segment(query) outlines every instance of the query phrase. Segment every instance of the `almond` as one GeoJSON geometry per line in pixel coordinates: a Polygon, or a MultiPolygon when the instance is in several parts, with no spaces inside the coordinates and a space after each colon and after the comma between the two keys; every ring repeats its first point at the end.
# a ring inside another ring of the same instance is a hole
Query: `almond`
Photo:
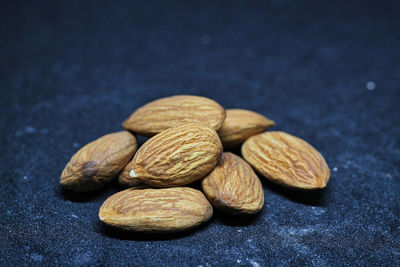
{"type": "Polygon", "coordinates": [[[226,118],[221,128],[218,132],[219,135],[224,148],[232,147],[240,144],[245,141],[249,137],[262,132],[271,127],[275,125],[274,121],[270,120],[262,115],[252,111],[243,109],[226,109],[226,118]]]}
{"type": "Polygon", "coordinates": [[[130,177],[131,168],[131,164],[130,161],[120,173],[118,177],[118,181],[121,186],[126,187],[138,187],[144,185],[139,179],[130,177]]]}
{"type": "Polygon", "coordinates": [[[242,154],[246,161],[256,170],[269,180],[275,183],[288,187],[296,189],[320,189],[326,186],[330,176],[330,170],[323,156],[313,147],[305,141],[299,138],[283,132],[266,132],[253,136],[246,140],[242,147],[242,154]]]}
{"type": "Polygon", "coordinates": [[[197,122],[209,125],[216,130],[220,129],[225,118],[225,112],[224,108],[214,101],[205,97],[185,95],[178,95],[176,96],[162,98],[149,103],[138,109],[127,119],[123,123],[123,127],[128,130],[137,133],[147,136],[151,136],[169,128],[178,126],[179,125],[192,122],[197,122]]]}
{"type": "Polygon", "coordinates": [[[211,173],[202,180],[202,189],[207,197],[214,206],[229,214],[253,214],[259,212],[262,208],[264,204],[264,195],[261,182],[251,167],[241,158],[231,153],[227,152],[224,153],[219,163],[211,173]]]}
{"type": "Polygon", "coordinates": [[[99,188],[116,177],[120,170],[129,162],[137,148],[137,144],[136,139],[133,135],[126,131],[119,132],[106,135],[84,146],[76,153],[72,157],[62,172],[60,182],[63,187],[67,189],[79,192],[94,190],[99,188]]]}
{"type": "Polygon", "coordinates": [[[149,185],[157,187],[167,187],[180,186],[188,184],[202,178],[206,175],[217,165],[222,153],[222,145],[218,136],[215,130],[209,126],[197,123],[191,123],[168,129],[151,138],[141,146],[135,155],[131,163],[132,167],[130,176],[138,179],[149,185]]]}
{"type": "Polygon", "coordinates": [[[193,228],[209,220],[213,213],[212,207],[203,194],[198,190],[186,187],[176,187],[178,188],[150,189],[137,190],[130,188],[115,194],[108,198],[101,207],[99,213],[100,220],[109,225],[126,230],[145,232],[177,232],[193,228]]]}

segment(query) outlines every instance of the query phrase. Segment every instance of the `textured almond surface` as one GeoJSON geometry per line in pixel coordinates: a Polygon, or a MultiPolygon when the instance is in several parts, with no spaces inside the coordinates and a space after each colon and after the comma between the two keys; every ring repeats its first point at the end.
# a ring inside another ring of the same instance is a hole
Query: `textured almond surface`
{"type": "Polygon", "coordinates": [[[318,151],[305,141],[299,138],[283,132],[266,132],[254,136],[245,141],[242,147],[242,154],[246,161],[261,174],[271,181],[288,187],[302,189],[320,189],[325,187],[330,177],[330,171],[326,162],[323,157],[318,151]]]}
{"type": "Polygon", "coordinates": [[[118,177],[118,180],[119,184],[125,187],[136,187],[144,185],[139,179],[130,177],[131,166],[130,162],[129,162],[120,173],[118,177]]]}
{"type": "Polygon", "coordinates": [[[99,213],[99,217],[104,223],[127,230],[146,232],[176,232],[181,231],[195,227],[209,220],[213,213],[212,207],[203,194],[198,190],[186,187],[176,187],[178,188],[150,189],[136,190],[131,188],[115,194],[108,198],[101,207],[99,213]]]}
{"type": "Polygon", "coordinates": [[[151,138],[141,146],[133,158],[131,176],[139,179],[148,185],[159,187],[169,187],[185,185],[202,178],[206,175],[217,165],[222,153],[222,145],[218,136],[215,130],[208,126],[196,123],[191,123],[168,129],[151,138]]]}
{"type": "Polygon", "coordinates": [[[126,165],[132,157],[137,148],[137,142],[135,137],[127,131],[118,132],[106,135],[84,146],[76,153],[75,153],[62,172],[60,182],[62,186],[70,190],[77,191],[88,191],[98,189],[106,183],[116,177],[118,174],[126,165]]]}
{"type": "Polygon", "coordinates": [[[232,214],[254,214],[261,210],[264,204],[264,195],[261,182],[251,167],[241,158],[231,153],[227,152],[222,154],[223,155],[219,163],[209,175],[202,180],[202,187],[205,194],[212,204],[223,211],[232,214]]]}
{"type": "Polygon", "coordinates": [[[151,136],[169,128],[178,126],[179,125],[192,122],[199,122],[208,125],[216,130],[220,129],[225,118],[225,112],[224,108],[214,101],[205,97],[185,95],[178,95],[159,99],[149,103],[136,110],[130,117],[123,122],[123,127],[128,130],[147,136],[151,136]]]}
{"type": "Polygon", "coordinates": [[[232,147],[240,144],[250,137],[258,133],[260,133],[273,126],[275,123],[262,115],[255,112],[249,110],[239,109],[226,109],[226,118],[221,129],[218,132],[222,143],[225,148],[232,147]]]}

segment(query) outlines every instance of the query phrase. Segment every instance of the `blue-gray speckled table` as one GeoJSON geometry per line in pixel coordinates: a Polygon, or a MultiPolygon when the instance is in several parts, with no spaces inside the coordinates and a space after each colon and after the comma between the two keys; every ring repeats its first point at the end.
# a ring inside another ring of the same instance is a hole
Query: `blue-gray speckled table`
{"type": "Polygon", "coordinates": [[[398,1],[308,1],[274,0],[261,3],[206,1],[194,3],[131,1],[0,1],[0,179],[0,265],[98,265],[102,264],[219,266],[308,265],[324,266],[353,265],[400,265],[400,183],[399,179],[400,153],[400,22],[398,1]],[[212,220],[204,226],[184,234],[162,236],[128,235],[104,227],[97,218],[98,208],[107,197],[119,189],[116,184],[100,192],[84,196],[63,192],[58,183],[60,172],[73,153],[81,146],[104,134],[120,130],[122,121],[136,108],[153,99],[173,94],[195,94],[213,98],[227,108],[248,108],[261,113],[277,122],[275,129],[283,130],[307,140],[324,155],[332,171],[331,179],[325,191],[311,194],[295,193],[280,189],[264,180],[265,206],[259,216],[241,219],[228,217],[217,212],[212,220]]]}

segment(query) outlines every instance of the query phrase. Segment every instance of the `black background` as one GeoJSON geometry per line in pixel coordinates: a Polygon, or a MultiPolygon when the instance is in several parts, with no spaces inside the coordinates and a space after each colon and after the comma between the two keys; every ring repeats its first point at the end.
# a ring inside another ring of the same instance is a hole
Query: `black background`
{"type": "Polygon", "coordinates": [[[129,1],[0,1],[0,110],[1,114],[0,165],[0,264],[78,264],[185,265],[200,266],[237,265],[253,266],[272,265],[398,265],[400,261],[400,185],[399,176],[400,154],[400,9],[397,1],[312,1],[275,0],[266,2],[196,1],[169,2],[129,1]],[[127,234],[111,230],[100,223],[97,216],[98,210],[104,200],[119,189],[116,184],[100,192],[84,195],[75,195],[62,191],[58,183],[61,171],[74,152],[85,144],[105,134],[121,130],[121,122],[138,107],[154,99],[175,94],[194,94],[212,98],[227,108],[248,108],[263,114],[277,123],[275,130],[283,130],[307,140],[323,154],[332,170],[331,179],[326,189],[319,193],[301,194],[283,190],[263,180],[266,204],[259,216],[243,219],[227,217],[217,212],[208,224],[187,233],[167,236],[127,234]],[[366,88],[367,81],[373,81],[376,86],[372,91],[366,88]]]}

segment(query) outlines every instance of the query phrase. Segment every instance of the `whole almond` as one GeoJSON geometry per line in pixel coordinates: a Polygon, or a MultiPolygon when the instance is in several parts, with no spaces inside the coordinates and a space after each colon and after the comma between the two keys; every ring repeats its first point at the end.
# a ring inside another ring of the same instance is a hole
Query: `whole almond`
{"type": "Polygon", "coordinates": [[[118,177],[118,181],[121,186],[126,187],[140,187],[144,185],[139,179],[130,177],[131,165],[131,163],[129,162],[120,173],[118,177]]]}
{"type": "Polygon", "coordinates": [[[127,131],[118,132],[106,135],[84,146],[76,153],[72,157],[62,172],[60,182],[63,187],[67,189],[79,192],[94,190],[99,188],[117,176],[117,175],[125,165],[129,162],[137,148],[137,142],[135,137],[127,131]]]}
{"type": "Polygon", "coordinates": [[[99,213],[100,220],[109,225],[126,230],[145,232],[177,232],[193,228],[209,220],[213,213],[212,207],[203,194],[198,190],[186,187],[176,187],[178,188],[150,189],[137,190],[130,188],[115,194],[108,198],[101,207],[99,213]]]}
{"type": "Polygon", "coordinates": [[[231,153],[227,152],[222,154],[223,155],[219,163],[210,174],[205,177],[202,181],[202,188],[206,196],[215,207],[229,214],[253,214],[259,212],[262,208],[264,204],[264,195],[261,182],[251,167],[241,158],[231,153]]]}
{"type": "Polygon", "coordinates": [[[296,189],[320,189],[326,186],[330,176],[330,171],[326,162],[322,155],[313,147],[305,141],[299,138],[283,132],[267,132],[253,136],[246,140],[242,147],[242,154],[246,161],[256,170],[269,180],[275,183],[288,187],[296,189]]]}
{"type": "Polygon", "coordinates": [[[136,110],[130,117],[123,122],[123,127],[128,130],[137,133],[147,136],[151,136],[172,127],[191,122],[197,122],[209,125],[216,130],[220,129],[225,118],[225,112],[224,108],[214,101],[205,97],[185,95],[178,95],[176,96],[162,98],[149,103],[136,110]]]}
{"type": "Polygon", "coordinates": [[[226,117],[221,129],[218,132],[219,135],[224,148],[232,147],[240,144],[245,141],[249,137],[262,132],[276,124],[271,120],[262,115],[252,111],[243,109],[226,109],[226,117]]]}
{"type": "Polygon", "coordinates": [[[151,138],[141,146],[135,155],[131,163],[132,167],[130,176],[138,179],[149,185],[157,187],[167,187],[180,186],[188,184],[202,178],[206,175],[217,165],[222,153],[222,145],[216,131],[212,128],[206,125],[195,123],[190,123],[168,129],[151,138]]]}

